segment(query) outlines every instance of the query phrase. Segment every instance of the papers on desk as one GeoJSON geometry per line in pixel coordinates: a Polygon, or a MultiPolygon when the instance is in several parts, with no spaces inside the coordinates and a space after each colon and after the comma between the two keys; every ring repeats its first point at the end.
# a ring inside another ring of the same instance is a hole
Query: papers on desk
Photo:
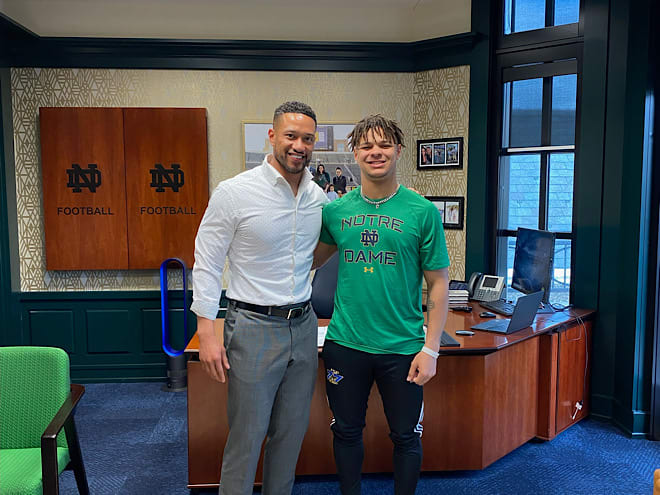
{"type": "Polygon", "coordinates": [[[448,304],[449,308],[461,306],[465,306],[468,304],[469,296],[469,292],[466,290],[454,289],[450,289],[448,296],[448,304]]]}
{"type": "Polygon", "coordinates": [[[318,327],[317,345],[318,347],[322,347],[323,346],[328,326],[323,326],[325,327],[318,327]]]}

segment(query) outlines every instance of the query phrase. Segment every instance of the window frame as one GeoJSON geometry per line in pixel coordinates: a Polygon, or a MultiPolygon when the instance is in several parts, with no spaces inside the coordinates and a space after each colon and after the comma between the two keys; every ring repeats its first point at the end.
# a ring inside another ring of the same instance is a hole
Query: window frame
{"type": "Polygon", "coordinates": [[[572,40],[583,37],[584,29],[584,16],[583,16],[585,0],[579,0],[579,20],[575,23],[557,25],[557,26],[548,25],[551,20],[554,21],[554,12],[555,0],[546,0],[546,6],[545,19],[546,27],[537,29],[504,34],[504,30],[505,18],[504,17],[505,9],[504,5],[507,0],[501,0],[498,4],[495,14],[497,21],[494,26],[497,26],[496,45],[498,50],[514,48],[512,49],[517,49],[522,46],[527,45],[547,43],[555,42],[561,40],[572,40]]]}
{"type": "MultiPolygon", "coordinates": [[[[572,151],[574,155],[574,170],[579,166],[578,150],[580,122],[580,98],[582,87],[582,76],[583,18],[584,0],[580,0],[579,23],[568,24],[504,35],[504,0],[502,0],[496,13],[496,24],[499,28],[494,58],[491,98],[493,105],[491,114],[493,131],[489,142],[492,171],[490,176],[494,178],[492,186],[490,217],[492,246],[490,265],[494,274],[503,266],[507,265],[505,249],[498,249],[506,237],[516,237],[516,231],[499,227],[500,175],[501,156],[524,153],[521,149],[503,147],[504,83],[520,80],[543,78],[542,129],[542,142],[540,147],[524,148],[529,153],[540,154],[541,180],[539,187],[539,228],[547,229],[548,187],[550,154],[572,151]],[[570,146],[549,146],[551,135],[552,103],[552,77],[576,73],[576,86],[575,143],[570,146]]],[[[575,254],[574,244],[576,228],[575,215],[578,199],[575,194],[576,183],[574,171],[572,219],[570,232],[555,231],[558,239],[571,240],[571,253],[570,270],[574,274],[575,254]]],[[[569,290],[569,299],[573,300],[574,286],[572,278],[569,290]]],[[[546,4],[546,23],[549,14],[546,4]]],[[[554,0],[550,4],[554,7],[554,0]]]]}

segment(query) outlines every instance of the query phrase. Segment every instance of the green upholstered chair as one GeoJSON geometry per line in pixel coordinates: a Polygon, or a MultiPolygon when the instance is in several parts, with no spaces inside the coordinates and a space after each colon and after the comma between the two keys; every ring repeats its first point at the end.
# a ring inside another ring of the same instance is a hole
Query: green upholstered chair
{"type": "Polygon", "coordinates": [[[59,494],[58,476],[66,468],[73,468],[80,494],[89,494],[88,486],[72,412],[84,392],[84,387],[70,383],[68,354],[59,348],[29,347],[0,347],[0,495],[59,494]]]}

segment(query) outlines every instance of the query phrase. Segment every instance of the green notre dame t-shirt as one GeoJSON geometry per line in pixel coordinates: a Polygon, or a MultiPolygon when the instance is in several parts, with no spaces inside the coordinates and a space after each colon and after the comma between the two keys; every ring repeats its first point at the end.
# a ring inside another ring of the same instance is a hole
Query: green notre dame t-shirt
{"type": "Polygon", "coordinates": [[[437,208],[422,196],[402,186],[394,196],[377,207],[362,200],[359,188],[325,205],[322,212],[323,222],[320,239],[325,244],[337,245],[339,258],[338,286],[335,295],[333,315],[325,338],[344,346],[371,353],[413,354],[419,352],[424,343],[423,318],[421,299],[423,270],[436,270],[450,266],[442,222],[437,208]]]}

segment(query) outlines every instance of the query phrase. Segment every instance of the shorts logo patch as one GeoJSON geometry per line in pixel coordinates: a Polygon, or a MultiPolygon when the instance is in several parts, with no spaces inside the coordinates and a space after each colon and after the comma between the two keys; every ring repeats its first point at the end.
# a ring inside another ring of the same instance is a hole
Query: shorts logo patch
{"type": "Polygon", "coordinates": [[[333,369],[327,369],[327,380],[332,384],[336,385],[344,378],[342,374],[341,376],[338,371],[333,369]]]}

